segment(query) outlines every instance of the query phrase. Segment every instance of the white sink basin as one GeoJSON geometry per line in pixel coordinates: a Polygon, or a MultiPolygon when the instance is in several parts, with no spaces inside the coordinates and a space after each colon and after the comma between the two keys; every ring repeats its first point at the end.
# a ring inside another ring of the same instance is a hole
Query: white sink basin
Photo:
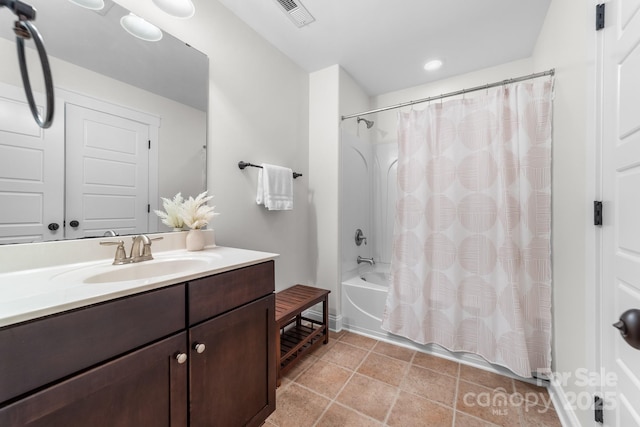
{"type": "Polygon", "coordinates": [[[185,276],[195,273],[210,270],[220,263],[220,257],[214,254],[190,255],[166,256],[160,255],[152,260],[122,265],[112,265],[111,261],[89,264],[57,273],[50,277],[47,288],[51,290],[55,287],[89,284],[102,284],[131,282],[148,283],[158,278],[163,280],[171,276],[185,276]]]}
{"type": "Polygon", "coordinates": [[[113,269],[86,277],[83,281],[85,283],[108,283],[146,279],[179,273],[182,274],[194,270],[206,267],[209,263],[206,259],[187,258],[185,259],[174,259],[147,261],[119,266],[113,266],[113,269]]]}

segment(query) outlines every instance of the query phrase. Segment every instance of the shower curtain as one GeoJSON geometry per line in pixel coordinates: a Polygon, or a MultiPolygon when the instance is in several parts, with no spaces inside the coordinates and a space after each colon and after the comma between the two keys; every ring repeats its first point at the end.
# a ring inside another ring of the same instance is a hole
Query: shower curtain
{"type": "Polygon", "coordinates": [[[425,110],[399,114],[398,135],[398,189],[391,268],[392,280],[383,318],[383,329],[422,344],[435,343],[449,350],[475,353],[492,363],[504,366],[523,377],[530,377],[537,371],[549,372],[551,360],[551,254],[550,243],[551,221],[551,148],[552,80],[508,85],[476,97],[429,105],[425,110]]]}

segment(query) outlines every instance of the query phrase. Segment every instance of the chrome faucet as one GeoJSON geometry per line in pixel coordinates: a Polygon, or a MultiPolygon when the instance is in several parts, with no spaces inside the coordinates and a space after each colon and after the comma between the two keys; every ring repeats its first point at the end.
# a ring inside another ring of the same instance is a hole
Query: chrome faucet
{"type": "Polygon", "coordinates": [[[357,264],[366,263],[367,263],[371,265],[375,265],[375,261],[374,261],[373,257],[369,258],[362,257],[358,255],[357,260],[357,264]]]}
{"type": "Polygon", "coordinates": [[[100,245],[110,246],[111,245],[117,245],[116,252],[113,263],[113,265],[119,265],[144,261],[153,259],[151,248],[152,240],[161,240],[163,237],[150,238],[146,235],[142,234],[133,237],[133,239],[129,257],[127,257],[124,247],[124,242],[121,240],[114,242],[109,241],[105,242],[100,242],[100,245]]]}

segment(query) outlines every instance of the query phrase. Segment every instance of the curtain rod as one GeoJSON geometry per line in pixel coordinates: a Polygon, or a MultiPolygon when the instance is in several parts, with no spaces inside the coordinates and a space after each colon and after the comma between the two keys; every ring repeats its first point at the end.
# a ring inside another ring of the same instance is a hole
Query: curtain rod
{"type": "Polygon", "coordinates": [[[499,86],[537,78],[550,75],[552,77],[555,73],[555,69],[551,69],[546,71],[500,81],[489,84],[482,85],[470,88],[430,97],[389,106],[363,112],[360,113],[341,116],[341,120],[344,120],[361,116],[399,108],[412,105],[464,94],[480,90],[483,90],[499,86]]]}

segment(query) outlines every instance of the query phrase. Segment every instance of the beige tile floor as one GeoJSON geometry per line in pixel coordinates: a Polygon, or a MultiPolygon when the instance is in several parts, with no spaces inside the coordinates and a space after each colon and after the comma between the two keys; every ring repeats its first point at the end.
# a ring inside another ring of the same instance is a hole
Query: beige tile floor
{"type": "Polygon", "coordinates": [[[345,331],[337,334],[332,333],[329,344],[320,347],[299,362],[283,379],[277,391],[276,410],[266,421],[265,426],[289,427],[322,426],[350,427],[369,426],[453,426],[476,427],[501,426],[561,426],[546,389],[499,375],[345,331]]]}

